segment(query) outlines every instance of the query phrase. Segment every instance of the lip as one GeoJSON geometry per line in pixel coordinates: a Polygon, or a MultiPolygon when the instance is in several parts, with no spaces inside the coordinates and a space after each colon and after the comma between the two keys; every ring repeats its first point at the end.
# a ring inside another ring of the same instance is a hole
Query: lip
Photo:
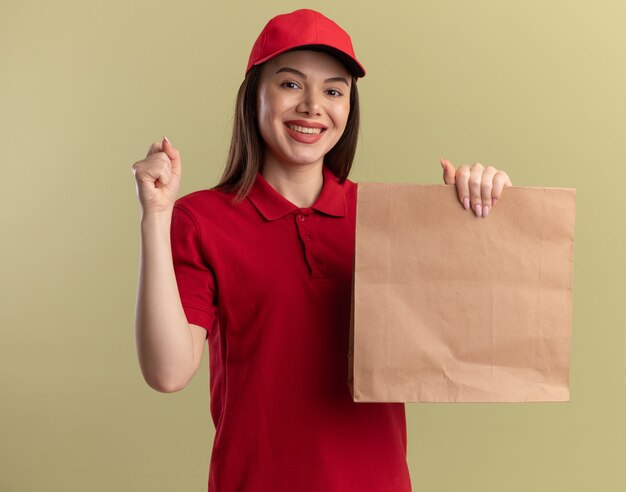
{"type": "MultiPolygon", "coordinates": [[[[285,124],[285,128],[289,136],[295,140],[301,143],[309,144],[313,144],[319,141],[323,137],[325,132],[323,131],[318,134],[306,134],[295,131],[291,129],[285,124]]],[[[303,124],[298,126],[304,126],[303,124]]]]}
{"type": "Polygon", "coordinates": [[[324,125],[320,123],[315,122],[306,120],[290,120],[283,122],[286,124],[290,124],[304,127],[313,128],[319,128],[326,129],[328,128],[324,125]]]}

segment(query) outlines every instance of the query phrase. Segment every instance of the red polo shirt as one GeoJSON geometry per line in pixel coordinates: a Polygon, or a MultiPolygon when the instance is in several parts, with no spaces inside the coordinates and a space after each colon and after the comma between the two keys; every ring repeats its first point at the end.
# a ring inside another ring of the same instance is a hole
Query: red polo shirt
{"type": "Polygon", "coordinates": [[[347,383],[351,295],[354,252],[357,184],[347,179],[341,185],[327,166],[323,166],[323,189],[313,206],[301,209],[282,196],[258,173],[250,194],[238,206],[230,203],[235,194],[211,190],[195,191],[176,200],[170,232],[175,273],[182,303],[188,322],[208,329],[211,411],[216,431],[210,463],[208,486],[209,492],[357,492],[410,491],[411,487],[406,458],[406,423],[403,403],[353,403],[347,383]]]}

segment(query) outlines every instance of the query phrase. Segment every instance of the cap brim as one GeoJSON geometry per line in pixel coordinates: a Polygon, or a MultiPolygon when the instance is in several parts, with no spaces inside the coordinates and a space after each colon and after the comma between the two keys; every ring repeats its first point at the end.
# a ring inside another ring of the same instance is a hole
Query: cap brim
{"type": "Polygon", "coordinates": [[[293,47],[289,47],[274,53],[257,61],[254,65],[259,65],[278,55],[288,51],[299,50],[309,50],[325,52],[334,56],[339,59],[356,78],[362,78],[366,73],[364,68],[350,56],[343,52],[327,45],[319,44],[310,44],[308,45],[302,45],[293,47]]]}

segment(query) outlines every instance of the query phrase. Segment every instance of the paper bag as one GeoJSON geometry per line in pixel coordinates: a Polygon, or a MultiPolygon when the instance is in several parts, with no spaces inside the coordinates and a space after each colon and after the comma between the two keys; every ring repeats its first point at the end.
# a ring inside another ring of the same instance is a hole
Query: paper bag
{"type": "Polygon", "coordinates": [[[572,318],[573,246],[575,215],[575,188],[505,187],[499,201],[486,218],[464,209],[458,199],[455,185],[434,185],[359,183],[358,192],[348,384],[355,402],[488,402],[569,401],[569,376],[572,318]]]}

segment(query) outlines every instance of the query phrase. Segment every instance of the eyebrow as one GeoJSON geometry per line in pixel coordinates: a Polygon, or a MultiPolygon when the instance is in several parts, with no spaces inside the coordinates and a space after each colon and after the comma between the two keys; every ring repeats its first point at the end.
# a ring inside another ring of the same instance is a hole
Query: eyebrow
{"type": "MultiPolygon", "coordinates": [[[[295,74],[305,79],[308,77],[305,74],[298,70],[294,68],[288,67],[283,67],[278,70],[274,73],[277,74],[283,72],[290,72],[295,74]]],[[[324,83],[333,82],[343,82],[349,87],[348,79],[340,76],[335,76],[337,77],[332,77],[325,80],[324,83]]]]}

